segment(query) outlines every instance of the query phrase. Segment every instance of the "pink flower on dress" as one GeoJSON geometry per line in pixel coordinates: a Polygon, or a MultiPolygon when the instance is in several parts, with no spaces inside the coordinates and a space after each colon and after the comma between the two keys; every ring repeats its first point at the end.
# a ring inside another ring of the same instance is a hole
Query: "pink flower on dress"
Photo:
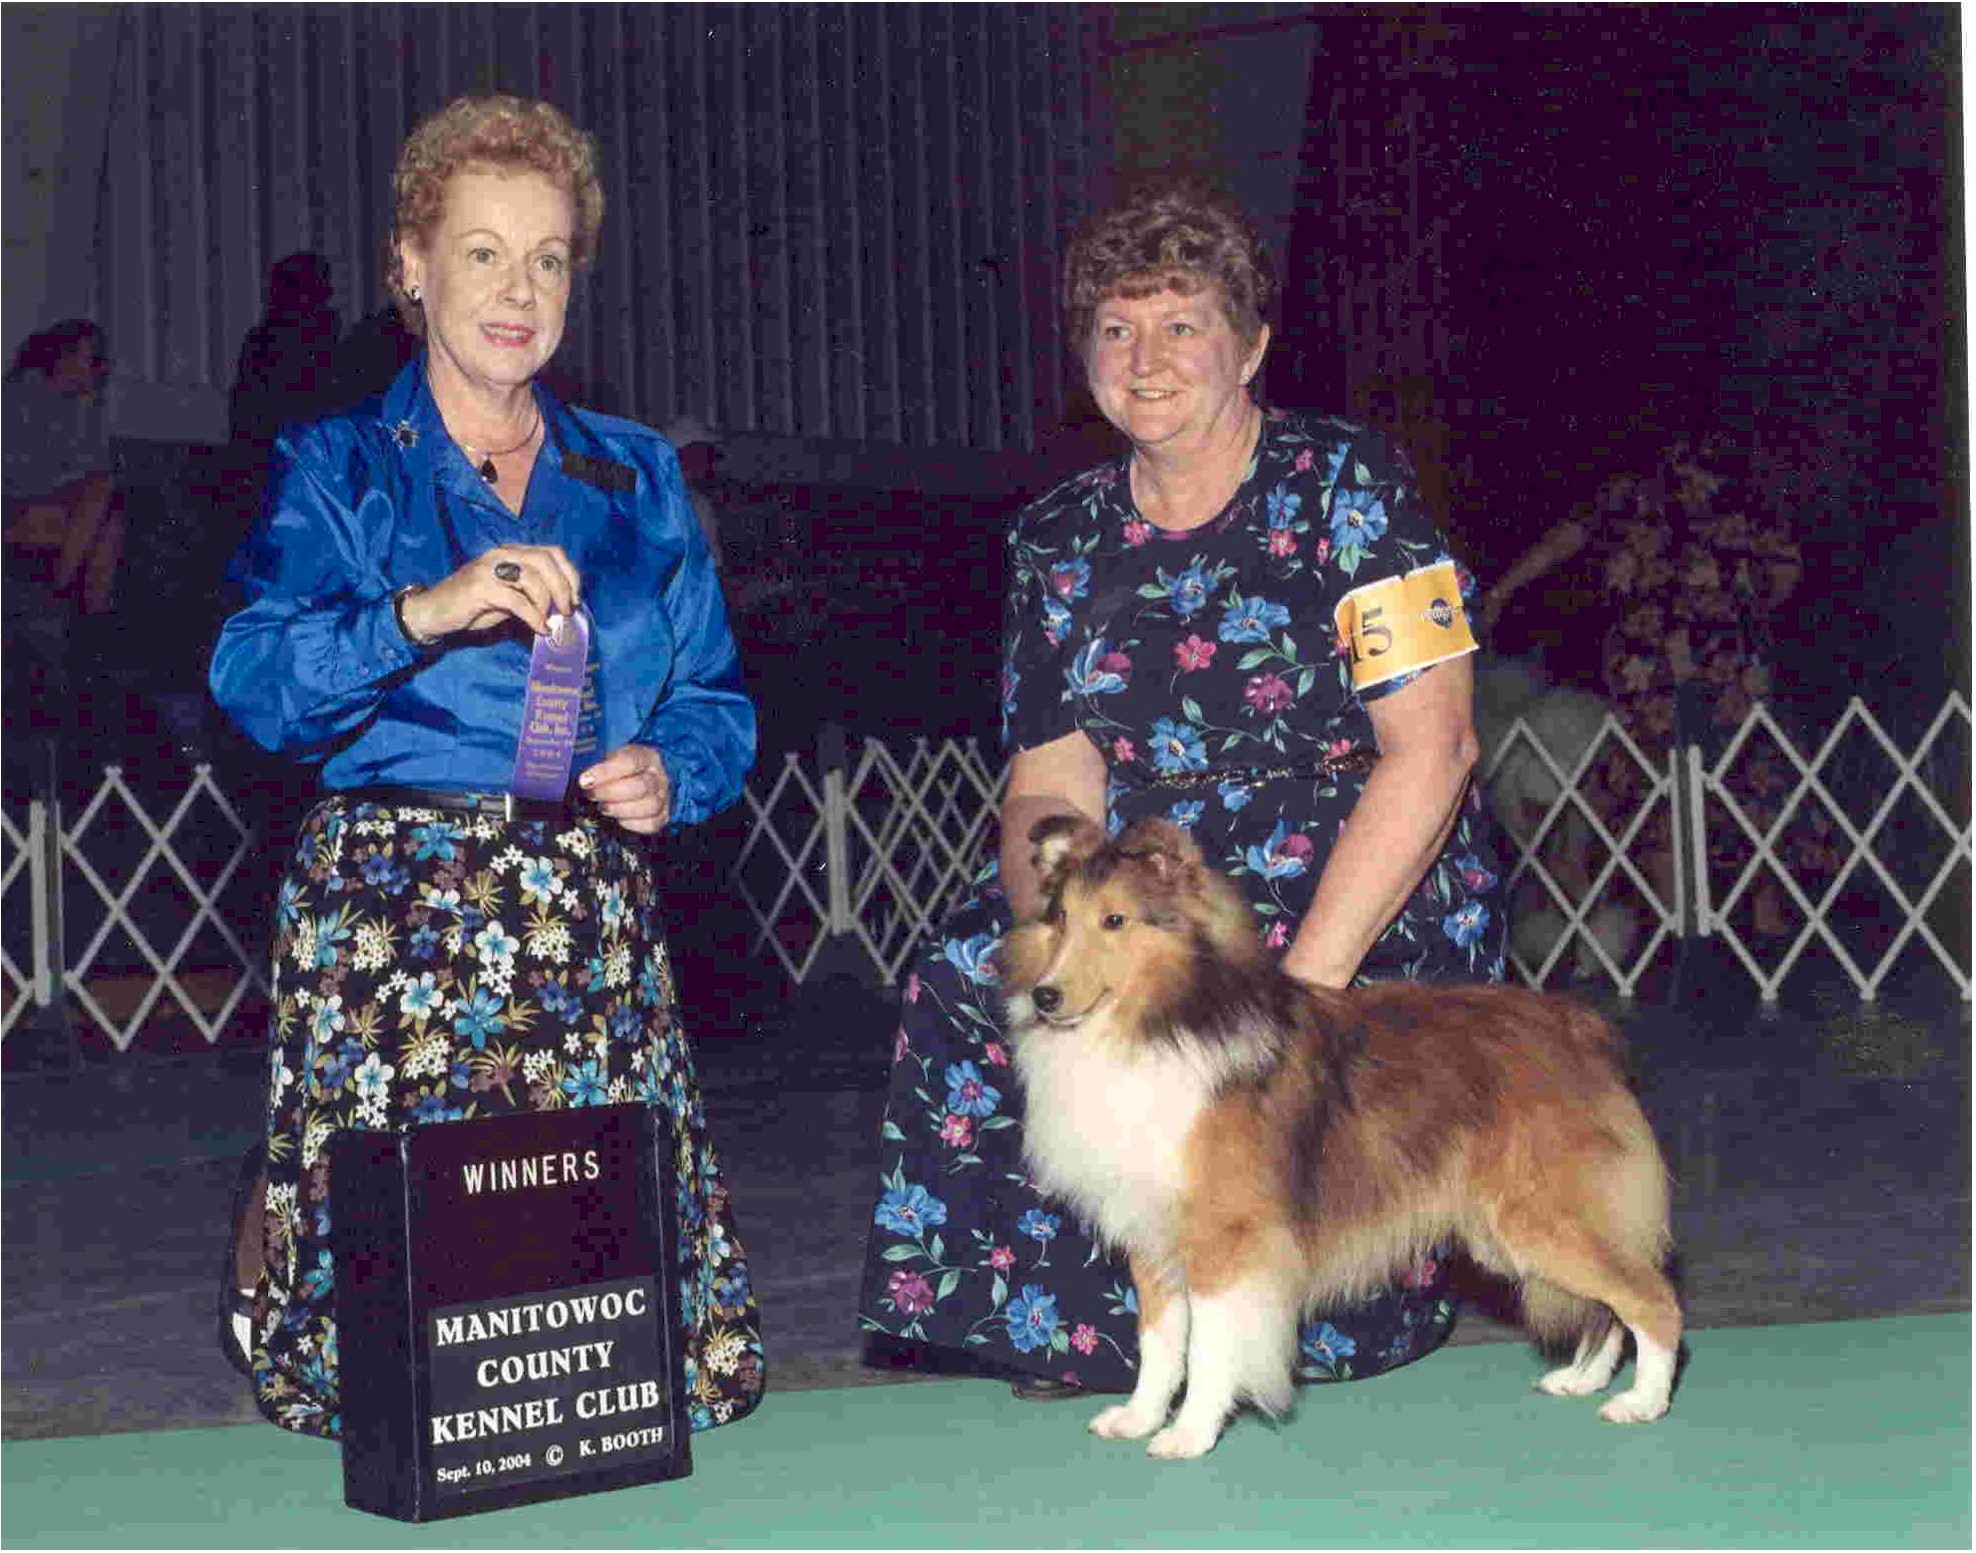
{"type": "Polygon", "coordinates": [[[1209,667],[1217,650],[1217,644],[1203,640],[1196,633],[1174,647],[1175,655],[1180,672],[1190,672],[1209,667]]]}
{"type": "Polygon", "coordinates": [[[1015,1254],[1009,1246],[998,1246],[992,1249],[989,1258],[989,1265],[997,1271],[1007,1271],[1015,1265],[1015,1254]]]}
{"type": "Polygon", "coordinates": [[[1126,523],[1123,532],[1124,538],[1130,547],[1141,547],[1152,537],[1153,529],[1150,524],[1141,519],[1135,518],[1126,523]]]}
{"type": "Polygon", "coordinates": [[[1322,536],[1319,540],[1314,555],[1314,563],[1321,568],[1327,561],[1330,553],[1330,541],[1328,536],[1322,536]]]}
{"type": "Polygon", "coordinates": [[[983,1055],[985,1061],[995,1066],[1007,1066],[1009,1060],[1005,1049],[1000,1043],[991,1041],[984,1044],[983,1055]]]}
{"type": "Polygon", "coordinates": [[[1129,763],[1136,759],[1136,747],[1129,738],[1122,735],[1115,737],[1113,747],[1113,758],[1120,764],[1129,763]]]}
{"type": "Polygon", "coordinates": [[[1420,1289],[1431,1285],[1439,1271],[1439,1263],[1430,1257],[1425,1258],[1407,1273],[1403,1280],[1404,1286],[1410,1289],[1420,1289]]]}
{"type": "Polygon", "coordinates": [[[1294,533],[1287,529],[1272,529],[1269,534],[1268,551],[1272,556],[1287,557],[1294,554],[1297,548],[1297,542],[1294,533]]]}
{"type": "Polygon", "coordinates": [[[1294,465],[1295,469],[1298,473],[1307,473],[1314,465],[1314,448],[1306,446],[1297,453],[1294,465]]]}
{"type": "Polygon", "coordinates": [[[916,970],[909,975],[904,995],[905,1002],[909,1004],[916,1003],[920,990],[920,979],[918,974],[916,970]]]}
{"type": "Polygon", "coordinates": [[[1072,1346],[1081,1353],[1088,1355],[1095,1351],[1098,1340],[1098,1335],[1093,1327],[1084,1323],[1079,1323],[1074,1327],[1069,1340],[1072,1346]]]}
{"type": "Polygon", "coordinates": [[[1278,675],[1272,672],[1254,675],[1248,681],[1243,696],[1250,706],[1265,715],[1273,715],[1289,705],[1295,698],[1291,687],[1278,675]]]}
{"type": "Polygon", "coordinates": [[[1281,949],[1287,945],[1290,935],[1290,925],[1285,919],[1279,919],[1270,926],[1265,939],[1265,946],[1271,949],[1281,949]]]}
{"type": "Polygon", "coordinates": [[[910,1051],[910,1045],[906,1030],[903,1025],[896,1031],[893,1052],[893,1060],[894,1064],[902,1062],[910,1051]]]}
{"type": "Polygon", "coordinates": [[[931,1309],[935,1302],[933,1290],[923,1275],[914,1271],[900,1270],[894,1272],[888,1281],[888,1291],[896,1308],[903,1314],[916,1315],[931,1309]]]}
{"type": "Polygon", "coordinates": [[[1339,758],[1349,754],[1356,750],[1357,746],[1351,739],[1340,738],[1328,742],[1326,746],[1326,757],[1331,758],[1339,758]]]}
{"type": "Polygon", "coordinates": [[[968,1147],[972,1141],[973,1123],[971,1117],[957,1113],[948,1113],[943,1117],[940,1134],[943,1142],[954,1147],[968,1147]]]}

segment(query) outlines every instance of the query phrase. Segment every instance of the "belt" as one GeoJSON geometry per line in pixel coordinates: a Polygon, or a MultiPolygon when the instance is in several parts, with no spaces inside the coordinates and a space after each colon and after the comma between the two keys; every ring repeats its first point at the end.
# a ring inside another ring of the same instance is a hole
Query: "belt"
{"type": "Polygon", "coordinates": [[[1362,746],[1318,760],[1268,767],[1211,768],[1163,773],[1147,780],[1143,785],[1150,789],[1175,790],[1227,785],[1244,787],[1261,786],[1273,781],[1294,779],[1315,780],[1328,776],[1369,771],[1379,758],[1376,747],[1362,746]]]}
{"type": "Polygon", "coordinates": [[[567,803],[529,799],[506,793],[435,790],[401,787],[367,787],[332,791],[324,796],[352,803],[369,803],[392,808],[425,808],[484,815],[508,821],[569,821],[577,814],[567,803]]]}

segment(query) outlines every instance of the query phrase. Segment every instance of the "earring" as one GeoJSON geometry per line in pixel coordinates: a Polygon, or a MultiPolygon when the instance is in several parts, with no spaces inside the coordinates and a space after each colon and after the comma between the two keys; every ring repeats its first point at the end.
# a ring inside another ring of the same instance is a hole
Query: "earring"
{"type": "Polygon", "coordinates": [[[421,291],[418,286],[414,285],[407,288],[407,293],[408,300],[415,304],[419,304],[422,300],[421,295],[421,291]]]}

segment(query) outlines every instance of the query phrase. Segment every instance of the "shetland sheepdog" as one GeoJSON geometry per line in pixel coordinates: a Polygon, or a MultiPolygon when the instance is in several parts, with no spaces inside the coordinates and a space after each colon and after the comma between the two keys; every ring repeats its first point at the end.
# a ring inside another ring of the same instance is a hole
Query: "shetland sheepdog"
{"type": "Polygon", "coordinates": [[[1670,1244],[1667,1172],[1645,1117],[1622,1077],[1618,1034],[1589,1009],[1519,989],[1393,983],[1332,993],[1286,976],[1259,942],[1252,911],[1182,829],[1159,819],[1137,822],[1114,839],[1083,818],[1049,817],[1032,829],[1046,910],[1009,934],[998,956],[1016,1064],[1026,1090],[1025,1153],[1032,1179],[1127,1254],[1138,1297],[1139,1373],[1131,1398],[1098,1414],[1088,1427],[1103,1438],[1146,1439],[1154,1457],[1193,1458],[1210,1451],[1238,1403],[1278,1417],[1288,1410],[1301,1316],[1358,1302],[1394,1285],[1435,1246],[1457,1236],[1477,1262],[1519,1285],[1526,1327],[1544,1344],[1574,1345],[1572,1359],[1536,1382],[1544,1392],[1571,1397],[1604,1390],[1618,1368],[1627,1331],[1635,1340],[1636,1380],[1600,1410],[1612,1422],[1650,1422],[1667,1410],[1683,1325],[1678,1299],[1663,1270],[1670,1244]]]}

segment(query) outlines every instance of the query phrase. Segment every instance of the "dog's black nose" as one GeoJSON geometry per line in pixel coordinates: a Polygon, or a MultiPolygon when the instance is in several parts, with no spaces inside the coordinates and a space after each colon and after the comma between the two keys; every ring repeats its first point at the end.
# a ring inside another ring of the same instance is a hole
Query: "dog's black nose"
{"type": "Polygon", "coordinates": [[[1049,1014],[1058,1009],[1062,1002],[1062,993],[1053,987],[1044,985],[1036,987],[1030,996],[1035,1006],[1042,1013],[1049,1014]]]}

